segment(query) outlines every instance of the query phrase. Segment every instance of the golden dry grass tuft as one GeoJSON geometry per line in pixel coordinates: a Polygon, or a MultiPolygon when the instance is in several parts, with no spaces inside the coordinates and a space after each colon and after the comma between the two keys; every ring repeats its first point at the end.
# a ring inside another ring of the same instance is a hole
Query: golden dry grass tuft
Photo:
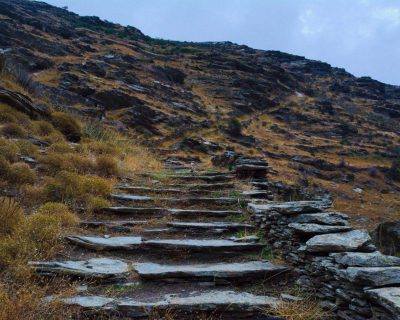
{"type": "Polygon", "coordinates": [[[1,128],[1,132],[4,136],[8,137],[17,138],[24,138],[27,136],[27,132],[26,131],[21,125],[14,123],[10,122],[12,123],[7,123],[2,126],[1,128]]]}
{"type": "Polygon", "coordinates": [[[78,216],[71,211],[68,207],[68,206],[62,203],[48,202],[41,206],[37,209],[36,214],[38,214],[57,217],[55,218],[59,219],[59,221],[60,225],[64,227],[72,227],[76,226],[79,222],[79,220],[78,216]]]}
{"type": "Polygon", "coordinates": [[[117,160],[111,156],[107,155],[101,155],[96,158],[97,169],[98,173],[103,176],[109,177],[114,176],[118,176],[120,172],[117,160]]]}
{"type": "Polygon", "coordinates": [[[8,179],[11,182],[15,185],[20,186],[26,184],[33,184],[37,178],[36,173],[33,169],[30,168],[28,164],[19,162],[11,165],[8,179]]]}
{"type": "Polygon", "coordinates": [[[328,312],[324,311],[319,305],[318,301],[310,298],[307,298],[301,301],[291,302],[280,302],[276,308],[275,311],[276,316],[281,317],[287,320],[325,320],[332,319],[328,312]]]}
{"type": "Polygon", "coordinates": [[[71,115],[66,113],[60,112],[56,112],[52,113],[52,119],[53,125],[65,135],[67,139],[71,141],[76,142],[80,141],[82,134],[82,126],[80,122],[75,118],[71,115]]]}
{"type": "Polygon", "coordinates": [[[0,236],[4,236],[12,234],[20,225],[24,219],[24,215],[23,211],[19,205],[12,199],[3,197],[4,198],[0,198],[0,222],[1,220],[0,229],[0,236]]]}

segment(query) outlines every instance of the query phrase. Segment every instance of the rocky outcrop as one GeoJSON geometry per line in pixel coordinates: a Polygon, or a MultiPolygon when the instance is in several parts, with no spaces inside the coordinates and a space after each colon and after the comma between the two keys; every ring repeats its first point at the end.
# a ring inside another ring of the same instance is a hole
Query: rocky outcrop
{"type": "Polygon", "coordinates": [[[321,306],[335,313],[338,319],[351,320],[369,320],[376,319],[395,320],[399,319],[400,297],[399,291],[400,285],[400,258],[383,254],[377,251],[368,232],[361,230],[352,230],[348,222],[348,218],[345,214],[334,212],[322,212],[329,207],[329,202],[323,201],[297,201],[299,202],[274,203],[265,205],[249,204],[249,209],[253,212],[255,221],[266,231],[265,238],[273,249],[279,251],[288,263],[292,265],[298,277],[297,284],[315,293],[321,301],[321,306]]]}

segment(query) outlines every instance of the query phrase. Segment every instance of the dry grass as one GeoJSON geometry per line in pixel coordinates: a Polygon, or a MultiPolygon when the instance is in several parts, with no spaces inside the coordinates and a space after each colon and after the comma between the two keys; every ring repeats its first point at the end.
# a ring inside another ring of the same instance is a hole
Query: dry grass
{"type": "Polygon", "coordinates": [[[4,236],[12,234],[20,225],[24,218],[24,214],[22,210],[13,199],[9,198],[0,198],[0,219],[1,223],[0,228],[0,236],[4,236]]]}
{"type": "Polygon", "coordinates": [[[26,131],[21,125],[14,123],[5,123],[1,128],[1,132],[4,136],[8,137],[17,138],[25,138],[27,135],[26,131]]]}
{"type": "Polygon", "coordinates": [[[295,302],[283,302],[279,303],[274,312],[276,316],[282,317],[287,320],[325,320],[332,319],[329,314],[329,313],[325,311],[319,306],[318,301],[309,298],[301,301],[295,302]]]}
{"type": "Polygon", "coordinates": [[[79,142],[81,138],[82,134],[82,126],[80,122],[75,118],[72,115],[61,112],[55,112],[51,114],[52,118],[52,121],[54,126],[63,133],[68,140],[74,142],[79,142]]]}
{"type": "Polygon", "coordinates": [[[30,168],[28,164],[19,162],[20,163],[15,163],[11,165],[8,179],[11,182],[15,185],[20,186],[26,184],[33,184],[35,181],[37,177],[36,172],[32,169],[30,168]]]}

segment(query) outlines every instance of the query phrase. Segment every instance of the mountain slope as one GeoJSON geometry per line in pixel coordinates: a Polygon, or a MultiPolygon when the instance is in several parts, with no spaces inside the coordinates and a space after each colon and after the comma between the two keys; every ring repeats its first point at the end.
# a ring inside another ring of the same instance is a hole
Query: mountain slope
{"type": "Polygon", "coordinates": [[[321,186],[336,195],[336,207],[355,215],[369,216],[370,220],[359,220],[363,225],[398,216],[400,205],[398,183],[392,179],[390,167],[400,155],[400,88],[382,83],[366,77],[358,78],[339,68],[332,68],[329,64],[275,51],[264,51],[229,43],[186,43],[153,39],[146,36],[134,27],[126,27],[103,21],[95,17],[83,17],[43,3],[18,0],[0,0],[0,45],[11,65],[21,64],[34,77],[27,88],[36,94],[38,103],[55,105],[64,110],[84,116],[97,118],[122,130],[135,130],[149,145],[164,149],[174,149],[176,154],[194,155],[207,162],[217,153],[221,154],[227,150],[266,156],[275,171],[270,178],[290,183],[300,183],[304,186],[321,186]]]}

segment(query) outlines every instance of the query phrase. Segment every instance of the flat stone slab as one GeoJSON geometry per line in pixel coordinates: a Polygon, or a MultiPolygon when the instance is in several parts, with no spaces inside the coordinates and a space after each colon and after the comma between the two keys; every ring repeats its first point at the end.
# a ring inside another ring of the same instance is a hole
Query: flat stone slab
{"type": "Polygon", "coordinates": [[[233,180],[236,176],[229,174],[220,174],[216,175],[173,175],[167,176],[172,179],[173,179],[189,181],[192,180],[199,180],[212,182],[233,180]]]}
{"type": "Polygon", "coordinates": [[[167,215],[169,214],[178,217],[198,217],[202,216],[207,217],[225,217],[233,215],[242,215],[244,212],[237,210],[220,210],[198,209],[180,209],[174,208],[148,207],[137,207],[123,206],[121,207],[112,207],[102,208],[100,211],[104,213],[119,215],[167,215]]]}
{"type": "Polygon", "coordinates": [[[112,194],[110,195],[111,199],[112,199],[120,201],[126,201],[145,202],[150,202],[154,201],[154,198],[147,196],[136,195],[122,194],[112,194]]]}
{"type": "Polygon", "coordinates": [[[159,280],[182,279],[194,281],[242,280],[266,278],[288,271],[288,268],[283,266],[278,266],[268,262],[256,261],[251,262],[235,263],[203,264],[197,265],[162,265],[154,263],[139,263],[134,266],[134,270],[138,273],[141,278],[148,280],[159,280]]]}
{"type": "Polygon", "coordinates": [[[370,244],[371,238],[367,231],[361,230],[354,230],[348,232],[328,234],[319,235],[315,236],[307,241],[305,245],[305,250],[309,252],[316,253],[323,252],[328,253],[333,252],[337,252],[354,251],[361,250],[370,244]]]}
{"type": "Polygon", "coordinates": [[[387,287],[385,288],[373,289],[365,291],[368,297],[373,301],[387,310],[391,312],[396,320],[400,319],[400,287],[387,287]]]}
{"type": "Polygon", "coordinates": [[[190,313],[203,312],[234,313],[236,318],[244,314],[255,313],[261,313],[267,309],[271,309],[276,308],[280,301],[279,299],[267,296],[257,296],[249,293],[229,291],[219,291],[215,290],[182,297],[171,295],[164,296],[164,299],[152,302],[144,302],[129,298],[120,298],[116,299],[99,296],[78,296],[60,299],[65,304],[80,307],[94,311],[101,311],[116,312],[121,315],[129,315],[130,318],[136,318],[149,316],[154,310],[163,311],[172,310],[178,312],[190,313]]]}
{"type": "Polygon", "coordinates": [[[120,201],[125,201],[142,203],[146,203],[159,201],[162,202],[167,202],[173,204],[178,204],[185,203],[189,204],[208,203],[218,204],[225,205],[231,205],[238,204],[240,200],[240,203],[247,200],[238,198],[230,197],[193,197],[171,198],[156,198],[147,196],[124,194],[112,194],[110,197],[115,200],[120,201]]]}
{"type": "Polygon", "coordinates": [[[269,196],[270,194],[270,192],[263,190],[247,190],[249,191],[244,191],[240,193],[245,197],[254,198],[265,198],[269,196]]]}
{"type": "Polygon", "coordinates": [[[260,240],[258,236],[254,235],[248,235],[250,236],[239,237],[235,237],[235,236],[228,239],[237,242],[249,242],[256,243],[260,240]]]}
{"type": "Polygon", "coordinates": [[[128,264],[120,260],[105,258],[96,258],[83,261],[75,261],[33,262],[29,262],[29,265],[40,275],[64,275],[88,278],[103,279],[117,279],[122,278],[128,275],[130,269],[128,264]]]}
{"type": "Polygon", "coordinates": [[[101,212],[119,215],[143,215],[158,214],[162,214],[166,212],[166,209],[159,207],[127,207],[124,206],[120,207],[108,207],[100,209],[101,212]]]}
{"type": "Polygon", "coordinates": [[[168,225],[166,226],[177,229],[196,230],[217,230],[236,231],[249,229],[253,229],[255,227],[249,224],[240,223],[218,222],[202,223],[204,222],[171,222],[166,224],[168,225]]]}
{"type": "Polygon", "coordinates": [[[330,207],[330,203],[326,201],[295,201],[291,202],[273,202],[262,204],[252,203],[248,204],[248,208],[255,213],[259,214],[266,213],[272,211],[276,211],[282,214],[287,214],[312,213],[320,212],[330,207]]]}
{"type": "Polygon", "coordinates": [[[184,250],[192,251],[197,252],[208,252],[212,253],[217,252],[246,252],[254,250],[261,250],[264,246],[260,244],[254,243],[250,243],[244,242],[244,243],[227,240],[223,240],[217,239],[218,240],[189,239],[156,239],[154,240],[146,240],[144,243],[145,246],[151,249],[158,249],[175,251],[184,250]]]}
{"type": "Polygon", "coordinates": [[[89,236],[67,236],[66,239],[72,243],[86,248],[98,250],[132,250],[140,248],[142,241],[142,237],[134,237],[130,236],[122,237],[111,237],[89,236]]]}
{"type": "Polygon", "coordinates": [[[345,278],[349,281],[364,286],[369,286],[380,287],[385,286],[400,285],[400,267],[348,267],[345,272],[345,278]]]}
{"type": "Polygon", "coordinates": [[[333,253],[329,256],[332,257],[336,263],[346,267],[385,267],[400,266],[400,258],[398,257],[385,255],[378,251],[368,253],[357,252],[353,252],[333,253]]]}
{"type": "Polygon", "coordinates": [[[102,227],[110,228],[129,227],[127,228],[134,227],[140,225],[144,225],[148,223],[148,221],[144,220],[128,220],[124,221],[84,221],[80,222],[80,226],[85,227],[97,228],[102,227]]]}
{"type": "Polygon", "coordinates": [[[165,187],[172,188],[184,188],[190,191],[191,190],[214,190],[231,189],[235,187],[235,183],[228,183],[224,182],[226,183],[214,183],[194,184],[176,184],[168,185],[165,187]]]}
{"type": "Polygon", "coordinates": [[[194,209],[168,209],[167,212],[172,215],[174,216],[181,217],[197,217],[201,216],[208,217],[226,217],[232,215],[237,216],[235,215],[240,215],[244,214],[240,211],[236,210],[216,210],[194,209]]]}
{"type": "Polygon", "coordinates": [[[352,227],[348,226],[337,226],[323,225],[311,223],[291,223],[287,226],[292,229],[297,233],[310,235],[313,234],[326,234],[330,233],[343,232],[352,230],[352,227]]]}
{"type": "Polygon", "coordinates": [[[184,250],[198,252],[238,252],[262,249],[264,245],[244,242],[244,243],[227,240],[222,240],[218,239],[214,240],[208,239],[156,239],[144,240],[140,237],[129,236],[121,237],[82,236],[67,236],[66,239],[73,244],[87,248],[100,251],[105,250],[123,250],[127,251],[143,249],[144,250],[149,250],[153,249],[177,251],[184,250]]]}
{"type": "Polygon", "coordinates": [[[342,213],[336,212],[321,212],[323,213],[306,214],[302,214],[298,216],[294,217],[292,221],[295,223],[314,223],[328,225],[348,225],[348,216],[342,213]]]}

